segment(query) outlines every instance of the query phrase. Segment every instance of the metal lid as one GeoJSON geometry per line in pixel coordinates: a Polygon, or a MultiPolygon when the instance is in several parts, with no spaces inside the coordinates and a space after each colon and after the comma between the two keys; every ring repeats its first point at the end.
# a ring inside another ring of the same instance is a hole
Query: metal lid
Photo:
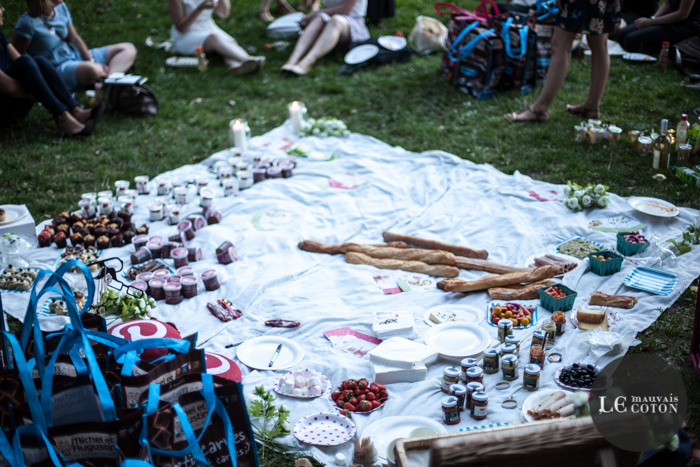
{"type": "Polygon", "coordinates": [[[509,319],[502,319],[498,322],[498,326],[501,327],[512,327],[513,324],[511,320],[509,319]]]}
{"type": "Polygon", "coordinates": [[[515,352],[517,348],[515,344],[508,343],[501,345],[501,351],[505,353],[511,353],[515,352]]]}
{"type": "Polygon", "coordinates": [[[544,340],[546,336],[546,331],[539,330],[535,330],[533,334],[536,337],[540,339],[544,340]]]}
{"type": "Polygon", "coordinates": [[[443,407],[453,407],[457,405],[458,400],[456,397],[452,396],[448,396],[443,398],[441,402],[443,407]]]}
{"type": "Polygon", "coordinates": [[[534,364],[529,364],[524,368],[525,373],[533,375],[537,375],[541,372],[541,368],[538,365],[534,364]]]}
{"type": "Polygon", "coordinates": [[[467,390],[465,386],[458,384],[454,384],[449,387],[450,392],[454,395],[461,395],[466,394],[467,390]]]}
{"type": "Polygon", "coordinates": [[[476,392],[472,394],[472,401],[487,401],[488,399],[488,394],[484,392],[476,392]]]}
{"type": "Polygon", "coordinates": [[[484,356],[493,357],[497,356],[498,354],[497,350],[492,348],[488,349],[487,349],[483,352],[484,356]]]}
{"type": "Polygon", "coordinates": [[[508,354],[510,355],[505,355],[502,359],[502,363],[508,363],[517,362],[518,358],[518,357],[512,354],[508,354]]]}
{"type": "Polygon", "coordinates": [[[458,377],[459,377],[460,372],[457,368],[451,367],[447,367],[449,368],[445,368],[444,373],[445,376],[453,378],[458,377]]]}
{"type": "Polygon", "coordinates": [[[547,358],[549,362],[556,363],[561,362],[563,358],[561,354],[557,353],[551,353],[547,358]]]}
{"type": "Polygon", "coordinates": [[[508,335],[510,336],[506,336],[505,339],[506,343],[513,344],[517,344],[521,342],[521,339],[518,338],[514,335],[508,335]]]}
{"type": "Polygon", "coordinates": [[[477,365],[477,360],[473,358],[465,358],[461,360],[461,366],[469,368],[467,367],[469,367],[477,365]]]}
{"type": "Polygon", "coordinates": [[[475,382],[470,382],[466,384],[467,389],[473,393],[474,392],[480,392],[484,390],[484,385],[481,383],[474,381],[475,382]]]}
{"type": "Polygon", "coordinates": [[[482,375],[483,375],[483,369],[479,367],[472,367],[468,369],[466,373],[468,377],[478,377],[482,375]]]}

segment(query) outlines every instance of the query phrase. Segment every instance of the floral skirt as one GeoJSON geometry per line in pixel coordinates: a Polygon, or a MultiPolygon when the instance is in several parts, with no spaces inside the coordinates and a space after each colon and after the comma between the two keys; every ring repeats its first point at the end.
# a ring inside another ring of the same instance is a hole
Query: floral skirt
{"type": "Polygon", "coordinates": [[[560,27],[568,32],[598,35],[614,32],[615,24],[619,21],[619,15],[621,8],[621,0],[562,0],[561,7],[557,20],[560,27]]]}

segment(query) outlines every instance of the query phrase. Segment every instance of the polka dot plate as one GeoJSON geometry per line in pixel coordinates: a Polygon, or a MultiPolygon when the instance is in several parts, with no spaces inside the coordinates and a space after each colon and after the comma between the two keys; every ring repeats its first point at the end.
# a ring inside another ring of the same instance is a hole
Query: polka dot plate
{"type": "Polygon", "coordinates": [[[310,444],[324,446],[333,446],[342,444],[352,439],[356,433],[356,426],[352,421],[343,415],[323,412],[319,412],[305,416],[296,423],[293,431],[294,435],[299,441],[310,444]]]}

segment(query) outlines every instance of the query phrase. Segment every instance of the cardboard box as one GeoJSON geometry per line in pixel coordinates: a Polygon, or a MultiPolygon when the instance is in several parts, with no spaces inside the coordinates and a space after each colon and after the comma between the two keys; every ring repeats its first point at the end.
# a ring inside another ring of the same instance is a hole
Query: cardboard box
{"type": "MultiPolygon", "coordinates": [[[[30,212],[27,208],[27,215],[15,222],[5,225],[0,225],[0,237],[3,235],[12,233],[37,238],[35,221],[30,212]]],[[[26,205],[23,205],[26,209],[26,205]]]]}

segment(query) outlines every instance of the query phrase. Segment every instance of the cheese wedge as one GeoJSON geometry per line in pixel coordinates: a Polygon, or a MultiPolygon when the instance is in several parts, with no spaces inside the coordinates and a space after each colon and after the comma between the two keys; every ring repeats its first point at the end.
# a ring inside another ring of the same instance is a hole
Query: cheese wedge
{"type": "Polygon", "coordinates": [[[429,319],[437,324],[441,324],[454,319],[456,315],[451,309],[446,306],[442,306],[444,307],[439,307],[434,309],[430,314],[429,319]]]}

